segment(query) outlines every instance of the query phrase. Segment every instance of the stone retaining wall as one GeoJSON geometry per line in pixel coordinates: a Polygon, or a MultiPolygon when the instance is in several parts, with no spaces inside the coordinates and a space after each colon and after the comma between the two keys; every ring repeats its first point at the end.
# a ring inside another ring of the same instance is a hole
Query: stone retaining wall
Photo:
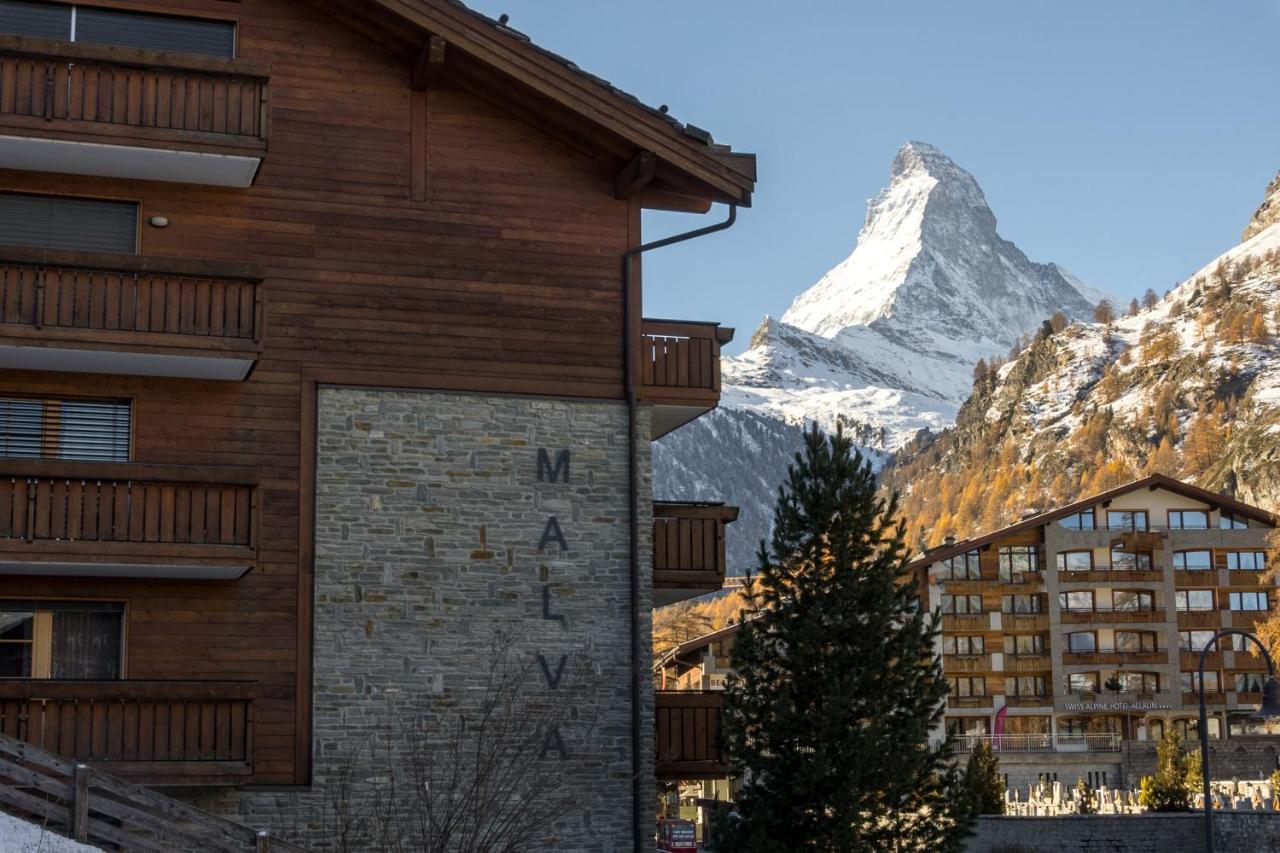
{"type": "MultiPolygon", "coordinates": [[[[1066,816],[1049,818],[985,817],[979,820],[976,832],[967,845],[967,853],[1204,853],[1204,815],[1197,814],[1167,814],[1066,816]]],[[[1219,812],[1214,816],[1215,848],[1220,853],[1273,853],[1280,850],[1280,813],[1250,812],[1219,812]]]]}

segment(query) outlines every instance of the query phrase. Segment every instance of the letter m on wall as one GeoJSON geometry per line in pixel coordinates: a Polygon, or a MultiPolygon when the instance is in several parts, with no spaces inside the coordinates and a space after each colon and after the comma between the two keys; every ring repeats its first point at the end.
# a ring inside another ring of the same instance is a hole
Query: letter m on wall
{"type": "Polygon", "coordinates": [[[546,448],[539,448],[537,462],[537,481],[556,482],[561,481],[565,483],[569,483],[570,459],[570,453],[568,449],[561,450],[557,453],[553,464],[550,453],[546,448]]]}

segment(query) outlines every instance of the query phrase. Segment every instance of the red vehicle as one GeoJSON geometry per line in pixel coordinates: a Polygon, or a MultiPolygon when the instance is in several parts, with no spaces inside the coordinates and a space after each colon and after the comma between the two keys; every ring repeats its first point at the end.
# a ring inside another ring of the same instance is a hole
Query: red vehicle
{"type": "Polygon", "coordinates": [[[696,837],[696,827],[693,821],[679,819],[664,819],[659,822],[659,827],[657,849],[661,853],[694,853],[698,848],[696,837]]]}

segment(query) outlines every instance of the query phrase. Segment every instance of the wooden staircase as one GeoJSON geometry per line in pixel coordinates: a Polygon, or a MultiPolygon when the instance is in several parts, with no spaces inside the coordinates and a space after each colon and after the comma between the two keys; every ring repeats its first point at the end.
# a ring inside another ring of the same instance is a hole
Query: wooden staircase
{"type": "Polygon", "coordinates": [[[78,763],[5,735],[0,735],[0,807],[18,816],[44,824],[82,842],[113,850],[147,853],[173,853],[177,851],[207,851],[214,853],[308,853],[302,848],[272,837],[264,830],[257,830],[125,781],[84,763],[78,763]]]}

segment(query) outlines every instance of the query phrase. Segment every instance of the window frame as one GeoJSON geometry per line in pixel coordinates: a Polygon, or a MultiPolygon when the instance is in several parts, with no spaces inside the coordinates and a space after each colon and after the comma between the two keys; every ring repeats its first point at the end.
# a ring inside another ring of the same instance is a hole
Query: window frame
{"type": "Polygon", "coordinates": [[[1058,552],[1056,556],[1057,568],[1059,573],[1072,573],[1092,571],[1096,569],[1096,563],[1093,549],[1074,549],[1058,552]],[[1069,558],[1077,555],[1088,555],[1088,567],[1071,567],[1069,558]]]}
{"type": "Polygon", "coordinates": [[[1167,510],[1167,522],[1169,530],[1209,530],[1212,519],[1212,510],[1205,508],[1180,508],[1167,510]],[[1184,516],[1189,514],[1198,514],[1204,517],[1203,526],[1194,525],[1187,526],[1184,516]],[[1179,518],[1175,524],[1175,514],[1179,518]]]}
{"type": "Polygon", "coordinates": [[[1246,591],[1234,590],[1229,592],[1228,601],[1228,609],[1233,612],[1265,612],[1270,610],[1270,597],[1267,590],[1254,590],[1246,591]],[[1262,607],[1244,607],[1246,596],[1251,604],[1257,604],[1260,598],[1262,607]]]}
{"type": "Polygon", "coordinates": [[[1227,511],[1220,511],[1218,529],[1223,530],[1249,529],[1249,519],[1227,511]]]}
{"type": "Polygon", "coordinates": [[[1071,514],[1058,519],[1059,526],[1069,530],[1093,530],[1097,529],[1097,517],[1095,508],[1092,508],[1071,514]],[[1088,526],[1083,525],[1081,522],[1087,515],[1089,519],[1088,526]],[[1078,524],[1068,524],[1068,520],[1076,520],[1078,524]]]}
{"type": "Polygon", "coordinates": [[[943,639],[943,654],[958,657],[979,657],[985,655],[985,638],[981,635],[945,635],[943,639]],[[966,650],[961,651],[962,644],[966,650]],[[950,642],[950,650],[948,650],[948,642],[950,642]]]}
{"type": "Polygon", "coordinates": [[[1096,654],[1099,652],[1098,635],[1096,630],[1088,630],[1086,631],[1074,631],[1066,633],[1066,652],[1072,654],[1096,654]],[[1076,637],[1088,637],[1092,639],[1091,647],[1087,648],[1077,648],[1075,642],[1076,637]]]}
{"type": "Polygon", "coordinates": [[[66,396],[47,396],[16,394],[0,394],[0,459],[22,459],[63,462],[106,463],[125,463],[134,461],[136,429],[136,396],[109,398],[66,396]],[[100,457],[77,455],[63,455],[64,438],[61,431],[62,407],[67,404],[121,405],[127,422],[122,450],[124,456],[100,457]],[[39,447],[38,455],[13,455],[9,453],[10,443],[8,439],[7,406],[10,401],[17,402],[29,401],[40,405],[40,430],[37,440],[39,447]]]}
{"type": "Polygon", "coordinates": [[[1044,613],[1045,609],[1039,594],[1033,593],[1029,594],[1010,594],[1002,595],[1001,602],[1001,613],[1012,615],[1039,615],[1044,613]],[[1016,602],[1021,599],[1026,599],[1032,606],[1026,610],[1017,609],[1016,602]]]}
{"type": "Polygon", "coordinates": [[[1096,591],[1091,589],[1084,590],[1067,590],[1059,592],[1059,608],[1061,612],[1072,613],[1097,612],[1097,598],[1096,591]],[[1089,605],[1086,609],[1070,603],[1074,597],[1084,597],[1088,597],[1089,605]]]}
{"type": "Polygon", "coordinates": [[[1266,571],[1266,550],[1246,550],[1225,551],[1226,566],[1229,571],[1266,571]],[[1248,554],[1256,565],[1252,567],[1246,567],[1239,565],[1241,558],[1248,554]],[[1233,558],[1237,565],[1232,566],[1233,558]]]}
{"type": "Polygon", "coordinates": [[[1017,544],[1000,546],[998,550],[998,576],[1002,581],[1013,582],[1019,580],[1026,575],[1038,573],[1043,569],[1043,552],[1039,545],[1033,544],[1017,544]],[[1025,563],[1029,562],[1031,567],[1020,567],[1025,563]],[[1015,568],[1015,561],[1020,566],[1015,568]]]}
{"type": "Polygon", "coordinates": [[[1194,589],[1181,589],[1175,590],[1175,612],[1207,612],[1219,609],[1218,604],[1217,597],[1214,589],[1196,588],[1194,589]],[[1207,607],[1190,607],[1192,593],[1207,593],[1210,599],[1210,605],[1207,607]],[[1187,607],[1180,606],[1178,600],[1180,595],[1186,599],[1187,607]]]}
{"type": "Polygon", "coordinates": [[[1151,528],[1149,509],[1106,509],[1106,530],[1117,530],[1135,532],[1149,532],[1151,528]],[[1111,516],[1115,514],[1131,515],[1132,522],[1128,525],[1118,526],[1112,523],[1111,516]],[[1138,516],[1141,516],[1141,524],[1138,523],[1138,516]]]}
{"type": "Polygon", "coordinates": [[[227,25],[231,26],[232,35],[231,46],[232,50],[229,56],[218,53],[184,51],[174,48],[145,48],[150,53],[171,53],[183,56],[210,57],[220,59],[235,59],[240,57],[241,22],[238,16],[222,16],[198,12],[177,14],[143,9],[75,2],[49,2],[45,0],[26,0],[34,4],[69,9],[68,30],[65,37],[53,40],[70,44],[84,44],[128,50],[144,50],[130,45],[124,45],[112,42],[85,41],[78,38],[78,17],[81,9],[143,16],[151,18],[174,19],[227,25]]]}
{"type": "Polygon", "coordinates": [[[128,679],[129,618],[127,602],[118,600],[96,599],[30,599],[0,598],[0,612],[32,612],[33,616],[31,676],[0,677],[0,682],[33,681],[74,681],[78,679],[53,679],[52,672],[54,658],[53,639],[54,616],[58,612],[102,612],[114,614],[119,617],[119,644],[117,662],[118,677],[114,679],[86,679],[90,681],[100,680],[121,681],[128,679]]]}
{"type": "Polygon", "coordinates": [[[939,578],[953,580],[981,580],[980,553],[976,548],[962,553],[954,555],[939,561],[939,578]],[[957,574],[955,561],[963,560],[964,568],[962,573],[957,574]]]}
{"type": "Polygon", "coordinates": [[[1033,634],[1005,634],[1003,638],[1004,642],[1004,654],[1011,657],[1039,657],[1047,655],[1047,643],[1043,634],[1037,633],[1033,634]],[[1030,640],[1031,651],[1018,651],[1019,640],[1030,640]]]}
{"type": "Polygon", "coordinates": [[[1212,548],[1191,548],[1189,549],[1181,549],[1173,551],[1171,561],[1175,571],[1200,572],[1214,571],[1214,556],[1212,548]],[[1186,557],[1190,554],[1208,554],[1208,566],[1188,566],[1186,557]]]}

